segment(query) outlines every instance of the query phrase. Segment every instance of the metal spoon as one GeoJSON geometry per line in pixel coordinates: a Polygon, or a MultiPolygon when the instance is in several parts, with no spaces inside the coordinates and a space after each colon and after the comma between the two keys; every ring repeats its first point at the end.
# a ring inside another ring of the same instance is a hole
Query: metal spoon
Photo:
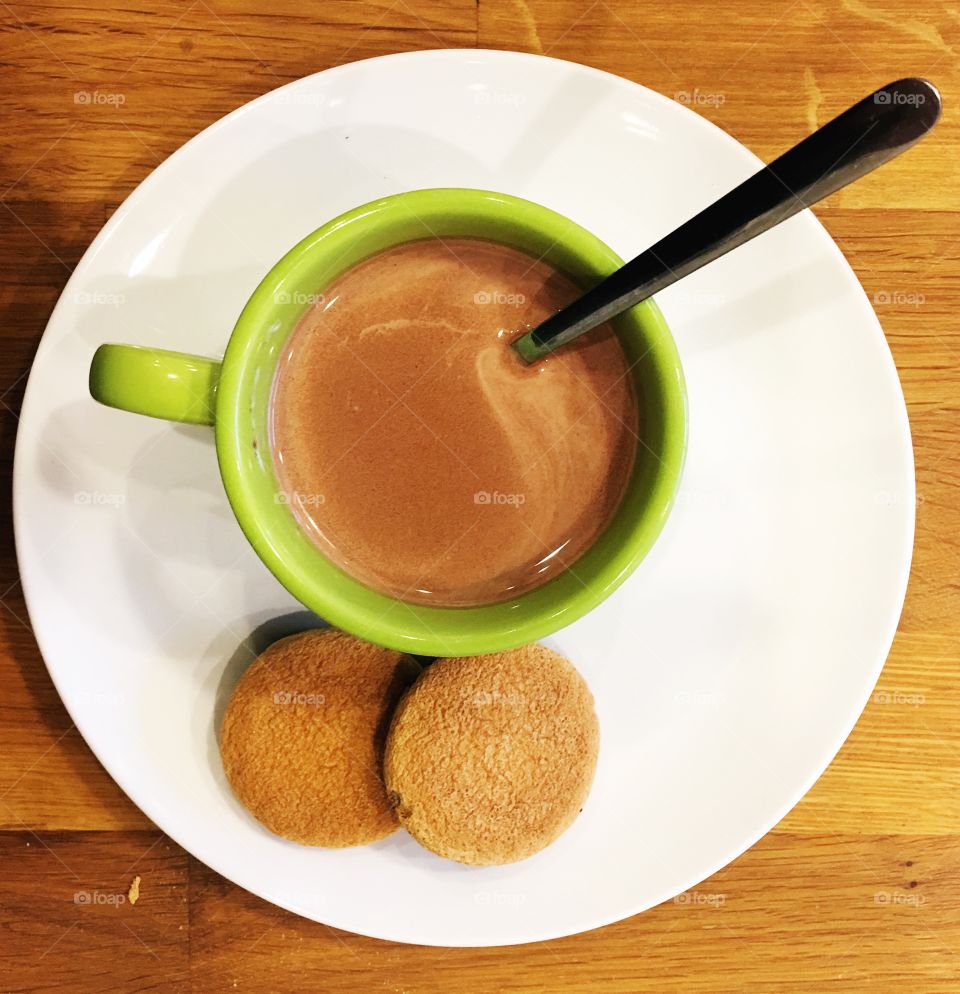
{"type": "Polygon", "coordinates": [[[512,344],[526,364],[534,362],[792,216],[904,152],[930,130],[939,118],[941,107],[939,91],[929,82],[919,78],[904,78],[876,91],[839,115],[574,301],[512,344]]]}

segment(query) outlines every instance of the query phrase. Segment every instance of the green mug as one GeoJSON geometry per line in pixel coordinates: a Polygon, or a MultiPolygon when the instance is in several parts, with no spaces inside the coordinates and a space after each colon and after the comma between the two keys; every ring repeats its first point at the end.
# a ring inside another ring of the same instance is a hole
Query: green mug
{"type": "Polygon", "coordinates": [[[312,299],[345,270],[376,253],[406,241],[434,237],[473,237],[508,244],[557,267],[587,288],[623,264],[616,254],[598,239],[568,219],[535,203],[498,193],[469,189],[430,189],[397,194],[354,209],[320,227],[289,251],[262,280],[239,316],[221,361],[164,350],[113,344],[100,345],[93,358],[89,379],[91,396],[105,405],[158,418],[214,426],[218,461],[227,497],[244,533],[264,563],[295,597],[334,626],[380,645],[423,655],[472,655],[506,649],[539,639],[576,620],[605,599],[629,576],[655,542],[673,504],[687,447],[687,405],[684,378],[675,345],[656,303],[646,300],[613,323],[630,365],[638,399],[641,442],[625,496],[607,528],[576,564],[576,575],[568,570],[537,589],[507,601],[474,607],[439,607],[408,603],[369,589],[333,564],[302,530],[278,487],[270,447],[269,413],[272,382],[284,344],[312,299]]]}

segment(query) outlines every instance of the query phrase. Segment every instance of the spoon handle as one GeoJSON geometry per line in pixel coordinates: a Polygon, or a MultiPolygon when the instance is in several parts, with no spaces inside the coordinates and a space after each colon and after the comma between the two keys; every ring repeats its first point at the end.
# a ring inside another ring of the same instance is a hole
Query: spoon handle
{"type": "Polygon", "coordinates": [[[891,83],[855,104],[629,262],[577,300],[512,343],[526,363],[533,362],[813,204],[900,154],[922,137],[938,120],[941,104],[938,90],[925,79],[907,78],[891,83]]]}

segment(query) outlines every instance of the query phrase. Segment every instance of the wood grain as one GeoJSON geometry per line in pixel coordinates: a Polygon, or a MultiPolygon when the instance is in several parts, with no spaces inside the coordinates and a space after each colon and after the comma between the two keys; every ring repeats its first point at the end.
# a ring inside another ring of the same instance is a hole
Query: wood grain
{"type": "Polygon", "coordinates": [[[960,223],[960,121],[952,103],[960,82],[960,17],[952,4],[895,0],[733,0],[717,3],[634,4],[621,0],[330,0],[326,2],[230,0],[105,4],[100,0],[0,1],[0,96],[6,144],[0,162],[0,473],[0,972],[4,991],[214,990],[435,992],[455,990],[640,992],[957,991],[960,987],[960,430],[960,223]],[[900,373],[910,413],[919,475],[915,563],[899,633],[874,697],[840,755],[801,804],[767,838],[695,891],[633,919],[585,935],[521,948],[478,950],[419,949],[365,939],[297,919],[228,884],[161,835],[112,783],[73,728],[36,651],[18,581],[10,521],[11,459],[24,380],[45,323],[70,272],[106,218],[152,168],[197,131],[263,91],[328,66],[388,52],[455,46],[521,49],[588,63],[643,83],[695,109],[768,158],[854,99],[898,75],[926,74],[941,86],[947,109],[935,137],[817,210],[873,298],[900,373]],[[134,874],[142,876],[142,898],[135,906],[119,901],[134,874]],[[82,93],[113,94],[111,103],[83,102],[82,93]]]}
{"type": "Polygon", "coordinates": [[[844,838],[779,834],[767,837],[741,860],[696,889],[641,916],[591,934],[515,949],[411,949],[330,930],[324,926],[295,919],[280,920],[260,902],[233,888],[203,888],[203,898],[195,907],[192,932],[199,990],[209,989],[218,975],[237,979],[239,988],[262,985],[272,963],[291,964],[274,990],[348,992],[364,988],[432,993],[473,989],[531,994],[543,990],[600,991],[622,994],[639,990],[760,990],[820,991],[840,974],[849,982],[869,980],[884,991],[912,976],[920,964],[927,963],[926,992],[956,990],[958,934],[954,904],[942,899],[956,873],[958,856],[943,860],[939,841],[916,836],[844,838]],[[822,874],[820,887],[811,894],[810,868],[822,874]],[[769,890],[774,879],[777,892],[772,905],[769,890]]]}

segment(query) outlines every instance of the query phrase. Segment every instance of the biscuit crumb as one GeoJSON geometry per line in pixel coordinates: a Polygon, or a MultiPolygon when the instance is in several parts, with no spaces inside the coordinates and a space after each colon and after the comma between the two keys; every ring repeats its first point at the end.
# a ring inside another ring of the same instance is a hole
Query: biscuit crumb
{"type": "Polygon", "coordinates": [[[130,904],[135,905],[139,899],[141,878],[138,874],[133,879],[129,887],[127,896],[130,904]]]}

